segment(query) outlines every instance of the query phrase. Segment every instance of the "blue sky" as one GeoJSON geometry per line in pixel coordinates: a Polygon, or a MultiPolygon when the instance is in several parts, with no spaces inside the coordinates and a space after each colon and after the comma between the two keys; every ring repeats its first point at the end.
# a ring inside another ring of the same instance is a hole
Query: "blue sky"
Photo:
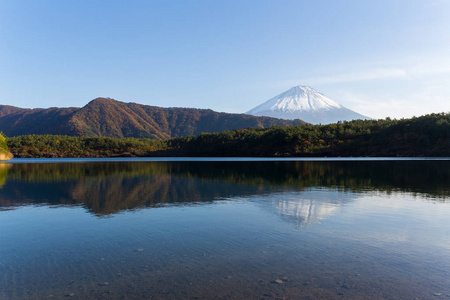
{"type": "Polygon", "coordinates": [[[309,85],[348,108],[375,118],[420,116],[426,113],[450,111],[450,1],[437,0],[315,1],[247,1],[243,0],[177,1],[162,1],[0,0],[0,103],[22,107],[83,106],[96,97],[110,97],[121,101],[168,107],[196,107],[228,112],[244,112],[295,85],[309,85]]]}

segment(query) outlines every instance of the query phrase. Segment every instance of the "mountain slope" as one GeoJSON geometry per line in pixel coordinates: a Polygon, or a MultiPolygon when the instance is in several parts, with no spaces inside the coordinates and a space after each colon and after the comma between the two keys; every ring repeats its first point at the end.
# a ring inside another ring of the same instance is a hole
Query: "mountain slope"
{"type": "Polygon", "coordinates": [[[14,136],[30,134],[57,134],[75,136],[131,137],[160,139],[191,135],[197,135],[203,132],[220,132],[226,130],[253,127],[263,128],[278,125],[278,126],[299,125],[306,123],[300,120],[291,121],[264,117],[258,117],[242,114],[219,113],[211,110],[188,108],[166,108],[130,103],[126,103],[107,98],[96,98],[81,108],[68,108],[26,109],[9,106],[0,106],[0,130],[8,136],[14,136]]]}
{"type": "Polygon", "coordinates": [[[346,108],[310,87],[304,86],[297,86],[272,98],[247,112],[247,114],[258,116],[266,116],[291,120],[296,119],[300,119],[313,124],[322,124],[335,123],[339,121],[348,121],[356,119],[370,119],[370,118],[346,108]]]}
{"type": "Polygon", "coordinates": [[[8,136],[14,136],[28,134],[55,134],[76,135],[76,130],[67,123],[70,117],[78,108],[53,108],[43,109],[39,108],[33,109],[26,109],[9,106],[0,106],[0,131],[2,131],[8,136]]]}

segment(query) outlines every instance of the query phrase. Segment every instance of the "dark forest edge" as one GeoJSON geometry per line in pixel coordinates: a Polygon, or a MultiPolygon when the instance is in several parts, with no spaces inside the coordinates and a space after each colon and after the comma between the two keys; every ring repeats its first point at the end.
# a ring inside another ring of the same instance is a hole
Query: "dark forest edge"
{"type": "Polygon", "coordinates": [[[203,133],[199,135],[160,140],[136,138],[80,137],[57,135],[28,135],[6,138],[7,145],[15,157],[25,158],[56,157],[150,157],[155,156],[246,157],[292,157],[325,156],[423,156],[438,157],[450,156],[450,113],[439,113],[406,119],[358,120],[325,125],[276,126],[268,128],[254,128],[226,131],[219,133],[203,133]]]}

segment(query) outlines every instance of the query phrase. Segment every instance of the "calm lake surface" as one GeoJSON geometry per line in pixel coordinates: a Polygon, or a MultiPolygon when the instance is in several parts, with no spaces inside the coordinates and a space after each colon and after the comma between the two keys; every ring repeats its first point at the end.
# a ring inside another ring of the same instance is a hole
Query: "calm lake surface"
{"type": "Polygon", "coordinates": [[[450,299],[450,159],[424,160],[289,160],[203,159],[199,160],[179,159],[174,161],[130,160],[17,160],[0,166],[0,299],[450,299]]]}

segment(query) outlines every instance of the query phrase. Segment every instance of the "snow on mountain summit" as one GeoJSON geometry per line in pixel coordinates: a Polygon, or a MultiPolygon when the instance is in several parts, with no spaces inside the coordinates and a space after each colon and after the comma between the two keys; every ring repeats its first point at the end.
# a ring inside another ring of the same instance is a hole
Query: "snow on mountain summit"
{"type": "Polygon", "coordinates": [[[364,116],[346,108],[312,88],[307,86],[296,86],[270,99],[247,112],[247,114],[258,116],[266,116],[284,119],[301,119],[307,122],[315,124],[323,123],[321,124],[333,123],[340,121],[358,119],[371,119],[368,117],[364,116]]]}
{"type": "Polygon", "coordinates": [[[270,99],[264,103],[247,112],[249,114],[263,110],[267,110],[285,112],[291,112],[300,110],[305,111],[311,111],[321,109],[341,108],[342,106],[310,87],[304,86],[296,86],[275,97],[270,99]]]}

